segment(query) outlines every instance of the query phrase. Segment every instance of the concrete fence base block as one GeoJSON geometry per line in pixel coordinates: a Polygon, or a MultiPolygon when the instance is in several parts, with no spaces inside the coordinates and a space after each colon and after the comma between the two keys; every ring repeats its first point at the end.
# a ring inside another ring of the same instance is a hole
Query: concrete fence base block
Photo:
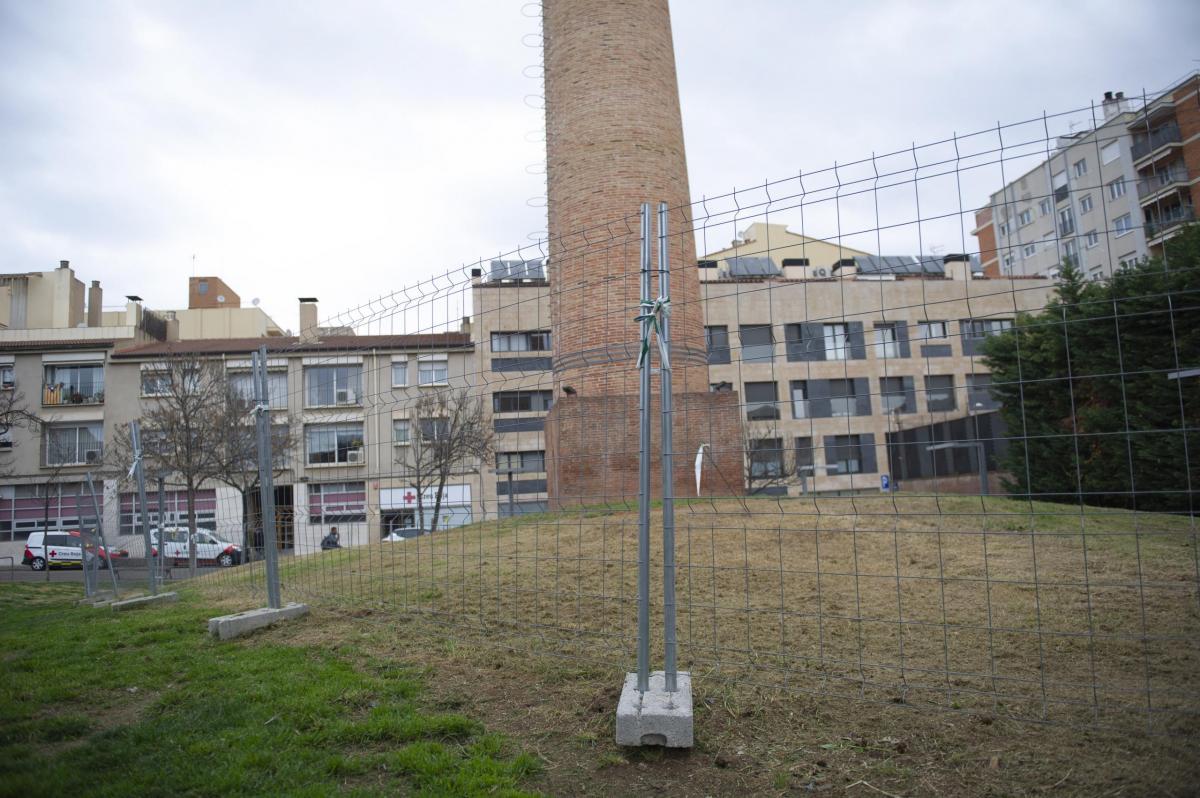
{"type": "Polygon", "coordinates": [[[644,746],[655,745],[676,748],[690,748],[693,744],[693,709],[690,672],[677,672],[677,691],[668,693],[665,689],[665,675],[661,670],[650,673],[649,690],[643,694],[637,690],[637,673],[627,674],[617,710],[616,729],[616,743],[625,746],[644,746]]]}
{"type": "Polygon", "coordinates": [[[167,592],[154,595],[148,595],[131,598],[113,602],[109,605],[114,612],[124,611],[162,604],[171,603],[178,601],[178,596],[176,592],[167,592]]]}
{"type": "Polygon", "coordinates": [[[208,623],[209,634],[222,640],[231,639],[270,625],[306,615],[309,611],[307,604],[289,603],[280,608],[259,608],[231,615],[211,618],[208,623]]]}

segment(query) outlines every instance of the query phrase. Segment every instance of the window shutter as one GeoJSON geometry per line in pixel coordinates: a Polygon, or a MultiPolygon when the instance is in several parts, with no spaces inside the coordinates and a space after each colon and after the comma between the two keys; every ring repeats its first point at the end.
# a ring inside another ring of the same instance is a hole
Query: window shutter
{"type": "Polygon", "coordinates": [[[829,385],[829,380],[808,380],[810,418],[828,418],[832,416],[829,385]]]}
{"type": "Polygon", "coordinates": [[[977,354],[976,349],[977,339],[973,338],[971,334],[971,319],[959,319],[960,330],[960,334],[963,356],[972,356],[977,354]]]}
{"type": "Polygon", "coordinates": [[[855,414],[859,416],[870,416],[872,412],[869,382],[868,378],[854,378],[853,383],[856,405],[855,414]]]}
{"type": "Polygon", "coordinates": [[[864,326],[862,322],[848,322],[848,334],[851,359],[861,360],[866,358],[866,350],[864,336],[864,326]]]}
{"type": "Polygon", "coordinates": [[[907,321],[901,321],[896,324],[895,328],[899,345],[900,355],[903,359],[911,357],[909,330],[907,321]]]}
{"type": "MultiPolygon", "coordinates": [[[[840,458],[840,450],[836,443],[837,437],[828,435],[823,437],[825,453],[825,466],[832,466],[839,462],[840,458]]],[[[826,473],[836,473],[827,470],[826,473]]]]}
{"type": "Polygon", "coordinates": [[[878,471],[874,435],[872,434],[859,434],[861,464],[863,473],[874,473],[878,471]]]}

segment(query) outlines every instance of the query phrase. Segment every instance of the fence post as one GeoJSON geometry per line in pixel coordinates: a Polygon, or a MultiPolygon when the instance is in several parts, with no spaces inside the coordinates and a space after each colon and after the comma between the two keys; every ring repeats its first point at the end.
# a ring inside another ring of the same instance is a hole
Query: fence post
{"type": "Polygon", "coordinates": [[[108,553],[108,568],[113,591],[114,600],[119,598],[118,585],[112,553],[108,549],[103,528],[103,520],[100,507],[91,473],[86,474],[86,483],[90,497],[95,519],[95,530],[101,546],[108,553]]]}
{"type": "Polygon", "coordinates": [[[658,211],[658,242],[659,298],[663,308],[659,322],[659,334],[663,356],[660,360],[661,456],[661,466],[663,491],[664,673],[665,689],[668,693],[677,691],[676,648],[675,540],[673,481],[672,379],[669,352],[670,341],[669,308],[670,275],[667,204],[660,201],[658,211]]]}
{"type": "Polygon", "coordinates": [[[157,481],[158,513],[158,525],[160,542],[154,562],[160,584],[164,584],[166,579],[165,554],[165,548],[162,541],[165,524],[165,480],[164,476],[158,476],[157,481]]]}
{"type": "Polygon", "coordinates": [[[281,602],[275,534],[275,505],[273,482],[270,419],[270,402],[267,369],[267,350],[264,344],[253,356],[253,374],[257,400],[255,410],[258,445],[260,501],[267,577],[268,606],[274,610],[282,606],[281,602]]]}
{"type": "MultiPolygon", "coordinates": [[[[151,540],[145,485],[144,467],[142,462],[143,454],[139,422],[133,421],[130,426],[131,432],[131,440],[134,452],[133,471],[137,484],[138,503],[141,519],[147,565],[149,588],[151,595],[157,595],[157,581],[151,553],[153,548],[151,540]]],[[[165,533],[160,522],[159,527],[159,546],[161,552],[165,547],[165,533]]],[[[189,539],[189,551],[194,542],[189,539]]]]}
{"type": "Polygon", "coordinates": [[[651,235],[650,203],[641,203],[641,324],[642,354],[640,360],[639,415],[639,508],[638,531],[638,630],[637,653],[637,688],[642,694],[649,690],[649,526],[650,480],[650,455],[651,451],[650,426],[651,359],[647,349],[651,332],[650,307],[650,239],[651,235]]]}

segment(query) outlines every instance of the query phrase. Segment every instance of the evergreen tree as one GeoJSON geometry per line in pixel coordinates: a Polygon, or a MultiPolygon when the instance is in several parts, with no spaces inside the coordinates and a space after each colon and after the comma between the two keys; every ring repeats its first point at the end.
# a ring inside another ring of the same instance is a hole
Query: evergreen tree
{"type": "Polygon", "coordinates": [[[1000,465],[1007,476],[1006,489],[1032,498],[1148,510],[1199,511],[1200,503],[1200,378],[1168,379],[1168,373],[1200,366],[1200,226],[1192,226],[1167,243],[1166,255],[1118,270],[1107,283],[1085,282],[1073,263],[1064,263],[1055,299],[1041,313],[1020,315],[1010,332],[987,340],[984,351],[1011,444],[1000,465]]]}

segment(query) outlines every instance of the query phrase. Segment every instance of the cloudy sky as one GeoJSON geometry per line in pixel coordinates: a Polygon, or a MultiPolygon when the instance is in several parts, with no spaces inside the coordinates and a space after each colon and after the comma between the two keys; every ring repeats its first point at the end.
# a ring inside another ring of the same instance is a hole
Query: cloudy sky
{"type": "MultiPolygon", "coordinates": [[[[159,309],[186,305],[186,278],[194,273],[222,275],[247,302],[254,297],[283,327],[296,327],[295,296],[317,295],[323,317],[477,259],[512,250],[545,226],[536,165],[542,161],[537,81],[528,77],[538,23],[521,0],[344,0],[319,3],[294,0],[140,0],[0,0],[0,272],[43,270],[69,258],[82,280],[101,279],[108,304],[134,292],[159,309]]],[[[779,178],[1041,114],[1086,106],[1107,90],[1154,91],[1200,66],[1200,4],[1189,2],[911,2],[802,3],[795,0],[675,0],[672,8],[692,193],[712,196],[779,178]]],[[[983,185],[971,187],[962,205],[974,208],[987,198],[983,185]]]]}

